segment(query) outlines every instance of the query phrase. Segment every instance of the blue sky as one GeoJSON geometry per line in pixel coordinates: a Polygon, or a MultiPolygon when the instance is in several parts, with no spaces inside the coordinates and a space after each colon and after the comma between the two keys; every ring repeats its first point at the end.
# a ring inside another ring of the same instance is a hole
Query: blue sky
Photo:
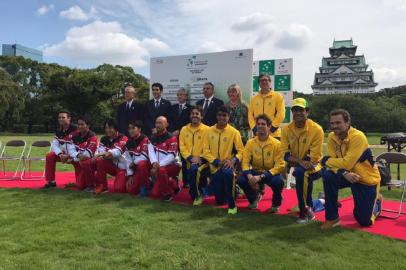
{"type": "Polygon", "coordinates": [[[358,48],[358,54],[365,54],[367,63],[374,70],[379,89],[406,83],[406,66],[404,58],[406,19],[406,0],[344,0],[340,1],[318,0],[301,1],[297,0],[282,1],[266,0],[210,0],[200,1],[186,0],[160,1],[128,0],[114,1],[110,0],[68,1],[16,0],[12,1],[4,0],[0,2],[0,43],[17,43],[43,50],[45,62],[55,62],[73,67],[93,67],[103,63],[129,65],[145,76],[149,76],[149,57],[219,51],[235,49],[254,48],[254,59],[294,58],[294,76],[293,89],[310,93],[315,71],[320,65],[322,56],[328,56],[328,49],[334,39],[348,39],[352,37],[358,48]]]}

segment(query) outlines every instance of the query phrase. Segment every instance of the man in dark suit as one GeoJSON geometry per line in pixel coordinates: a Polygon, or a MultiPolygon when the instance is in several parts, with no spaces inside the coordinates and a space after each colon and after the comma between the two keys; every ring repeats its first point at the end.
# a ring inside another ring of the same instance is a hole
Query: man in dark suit
{"type": "Polygon", "coordinates": [[[167,117],[165,118],[170,119],[171,105],[170,101],[162,98],[163,86],[159,83],[155,83],[151,86],[153,97],[153,99],[149,100],[144,109],[144,121],[145,129],[144,131],[147,136],[149,136],[156,133],[155,125],[155,121],[157,117],[162,116],[167,117]]]}
{"type": "Polygon", "coordinates": [[[117,116],[118,132],[128,135],[128,123],[138,120],[142,121],[142,113],[143,109],[141,104],[135,101],[135,96],[136,92],[133,86],[130,85],[125,87],[124,95],[125,101],[124,103],[120,104],[117,110],[117,116]]]}
{"type": "MultiPolygon", "coordinates": [[[[180,88],[177,93],[178,104],[172,105],[171,116],[169,130],[173,135],[178,137],[180,131],[183,126],[187,125],[191,121],[190,117],[191,105],[187,103],[188,95],[187,90],[183,88],[180,88]]],[[[186,188],[189,186],[187,179],[187,164],[185,159],[181,156],[182,166],[182,171],[183,187],[186,188]]]]}
{"type": "Polygon", "coordinates": [[[214,97],[214,85],[210,82],[208,82],[203,85],[203,89],[204,99],[202,99],[196,102],[196,105],[202,106],[203,110],[203,118],[202,122],[207,126],[211,126],[217,123],[217,119],[216,117],[218,108],[223,105],[225,105],[223,101],[214,97]]]}
{"type": "Polygon", "coordinates": [[[171,109],[171,113],[169,130],[174,136],[178,136],[180,131],[182,127],[190,123],[190,111],[191,105],[187,103],[188,95],[187,90],[183,88],[180,88],[177,93],[178,104],[176,104],[172,105],[171,109]]]}

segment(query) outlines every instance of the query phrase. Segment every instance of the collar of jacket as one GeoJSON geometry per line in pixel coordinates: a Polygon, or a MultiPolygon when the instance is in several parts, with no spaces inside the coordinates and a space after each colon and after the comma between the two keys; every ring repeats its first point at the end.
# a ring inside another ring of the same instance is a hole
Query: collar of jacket
{"type": "Polygon", "coordinates": [[[255,136],[254,141],[255,139],[256,144],[260,145],[261,147],[261,144],[263,148],[264,146],[273,144],[275,139],[273,137],[269,136],[268,136],[267,140],[263,141],[260,140],[258,136],[255,136]]]}
{"type": "Polygon", "coordinates": [[[274,94],[274,90],[273,89],[269,89],[271,90],[266,94],[262,94],[262,93],[263,92],[259,91],[260,96],[263,97],[269,97],[273,95],[274,94]]]}
{"type": "Polygon", "coordinates": [[[194,129],[199,130],[202,128],[203,124],[202,121],[197,127],[193,127],[192,124],[192,123],[187,124],[186,128],[190,131],[193,131],[194,129]]]}
{"type": "Polygon", "coordinates": [[[132,138],[130,137],[127,142],[126,145],[126,146],[128,149],[132,149],[138,147],[138,146],[143,140],[146,136],[144,134],[140,134],[137,138],[132,138]]]}
{"type": "Polygon", "coordinates": [[[333,136],[333,140],[338,144],[347,143],[351,140],[350,139],[352,136],[356,131],[356,129],[351,126],[349,127],[351,128],[349,128],[347,137],[343,140],[341,140],[338,136],[334,134],[333,136]]]}
{"type": "Polygon", "coordinates": [[[86,142],[90,137],[96,136],[96,135],[93,131],[89,130],[83,135],[81,134],[79,130],[77,134],[77,135],[72,138],[72,140],[75,144],[80,143],[86,142]]]}
{"type": "Polygon", "coordinates": [[[223,129],[219,129],[218,130],[217,125],[216,123],[213,127],[214,127],[214,131],[218,133],[221,133],[227,131],[230,127],[230,126],[228,123],[223,129]]]}
{"type": "Polygon", "coordinates": [[[153,136],[152,135],[151,141],[153,145],[158,144],[163,142],[167,140],[172,137],[172,134],[166,131],[160,134],[157,134],[153,136]]]}

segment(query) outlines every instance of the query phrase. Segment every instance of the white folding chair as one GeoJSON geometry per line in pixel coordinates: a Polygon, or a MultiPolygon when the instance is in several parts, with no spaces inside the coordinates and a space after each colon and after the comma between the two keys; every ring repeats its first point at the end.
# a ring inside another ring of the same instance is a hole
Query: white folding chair
{"type": "Polygon", "coordinates": [[[0,179],[6,180],[10,180],[19,179],[18,174],[26,147],[26,142],[23,140],[9,140],[4,146],[1,152],[0,156],[0,160],[2,164],[2,169],[0,172],[0,179]],[[7,174],[6,162],[8,161],[13,161],[17,162],[17,165],[15,169],[14,174],[7,174]]]}
{"type": "MultiPolygon", "coordinates": [[[[402,214],[406,214],[406,212],[403,212],[403,205],[406,188],[406,178],[402,180],[401,179],[399,167],[398,166],[397,175],[397,179],[393,180],[392,180],[384,185],[388,187],[388,189],[395,188],[403,188],[400,199],[400,204],[399,209],[384,209],[382,205],[382,212],[396,213],[396,215],[394,216],[381,216],[386,218],[397,219],[402,214]]],[[[387,152],[381,154],[377,156],[376,160],[379,161],[380,159],[384,159],[389,165],[389,169],[391,164],[406,164],[406,154],[401,152],[387,152]]]]}
{"type": "Polygon", "coordinates": [[[40,175],[32,175],[32,171],[31,166],[33,161],[36,162],[45,162],[45,157],[46,153],[50,151],[51,147],[51,143],[48,141],[44,140],[40,140],[38,141],[34,141],[30,146],[27,154],[22,160],[23,165],[22,168],[22,172],[20,178],[22,180],[39,180],[44,178],[45,176],[45,167],[44,165],[43,173],[40,175]],[[38,153],[34,156],[32,156],[32,150],[35,149],[44,149],[47,151],[40,151],[43,152],[41,156],[38,153]]]}

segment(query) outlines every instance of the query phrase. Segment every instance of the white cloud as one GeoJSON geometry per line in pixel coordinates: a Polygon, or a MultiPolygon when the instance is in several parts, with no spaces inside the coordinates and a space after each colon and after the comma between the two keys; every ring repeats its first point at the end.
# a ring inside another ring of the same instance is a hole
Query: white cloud
{"type": "Polygon", "coordinates": [[[374,77],[375,81],[379,84],[378,87],[379,89],[400,85],[405,85],[406,83],[406,69],[396,69],[385,67],[378,67],[380,68],[375,68],[373,69],[374,73],[374,77]]]}
{"type": "Polygon", "coordinates": [[[59,15],[63,18],[70,19],[68,20],[73,20],[86,21],[93,18],[96,18],[97,11],[96,10],[94,7],[91,7],[90,11],[87,13],[80,8],[79,6],[75,5],[66,10],[61,11],[59,15]]]}
{"type": "Polygon", "coordinates": [[[140,45],[144,48],[145,48],[152,54],[159,52],[169,52],[170,50],[169,46],[167,44],[156,38],[144,38],[140,43],[140,45]]]}
{"type": "Polygon", "coordinates": [[[240,17],[231,27],[232,30],[239,32],[251,31],[261,29],[267,26],[272,23],[271,17],[267,15],[257,12],[258,13],[254,13],[247,16],[240,17]]]}
{"type": "Polygon", "coordinates": [[[390,8],[394,8],[404,10],[406,10],[406,0],[383,0],[383,5],[386,6],[390,8]]]}
{"type": "Polygon", "coordinates": [[[214,52],[225,51],[226,49],[220,45],[215,42],[211,41],[204,41],[196,50],[197,53],[207,53],[214,52]]]}
{"type": "Polygon", "coordinates": [[[281,32],[276,42],[275,43],[276,46],[282,49],[292,50],[296,51],[297,50],[302,50],[308,43],[309,42],[312,35],[312,31],[305,25],[299,24],[291,24],[289,27],[281,32]]]}
{"type": "Polygon", "coordinates": [[[74,27],[69,30],[66,35],[65,40],[60,43],[48,46],[44,50],[45,56],[58,56],[69,59],[84,65],[96,65],[106,63],[135,66],[140,67],[147,65],[147,59],[151,53],[156,53],[160,51],[165,51],[169,50],[169,46],[165,43],[155,38],[146,38],[141,41],[134,37],[128,36],[123,30],[121,24],[115,21],[109,22],[105,22],[97,20],[81,27],[74,27]]]}
{"type": "Polygon", "coordinates": [[[37,9],[37,14],[41,16],[44,15],[50,11],[54,9],[54,5],[52,4],[48,5],[44,5],[37,9]]]}

